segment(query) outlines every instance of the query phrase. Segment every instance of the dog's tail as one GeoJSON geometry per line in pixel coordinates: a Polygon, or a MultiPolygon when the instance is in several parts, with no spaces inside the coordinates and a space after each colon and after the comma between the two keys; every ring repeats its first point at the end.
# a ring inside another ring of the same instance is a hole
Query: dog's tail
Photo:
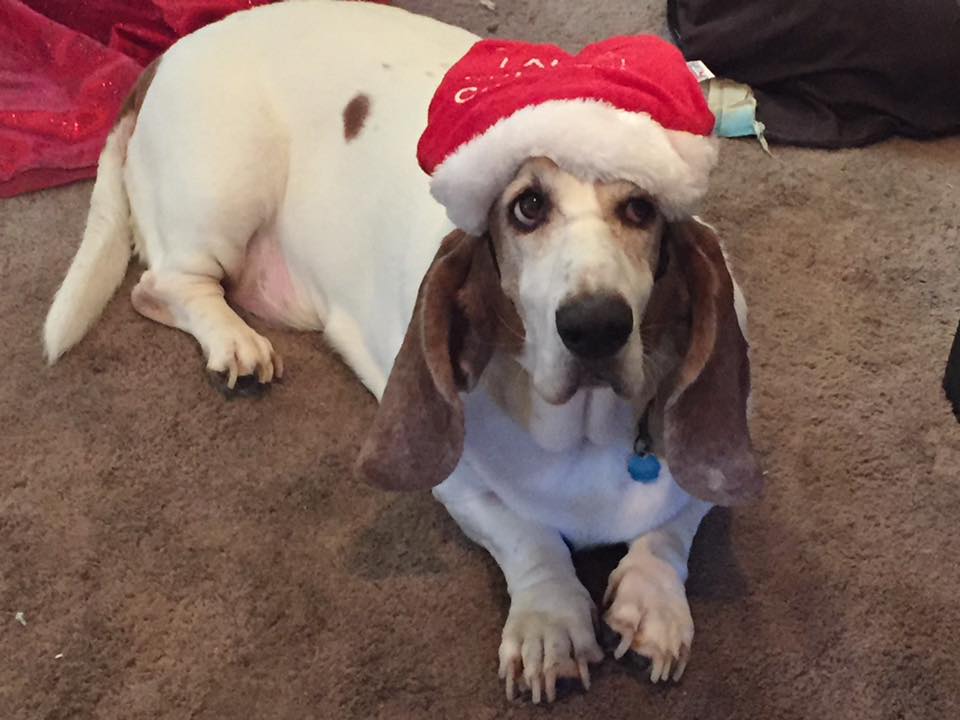
{"type": "Polygon", "coordinates": [[[135,113],[128,113],[119,119],[109,135],[99,159],[97,176],[94,186],[86,226],[80,246],[54,299],[45,321],[43,337],[46,358],[51,365],[65,352],[81,340],[98,318],[123,279],[131,256],[130,215],[129,203],[123,180],[123,170],[128,142],[132,134],[136,119],[135,113]]]}

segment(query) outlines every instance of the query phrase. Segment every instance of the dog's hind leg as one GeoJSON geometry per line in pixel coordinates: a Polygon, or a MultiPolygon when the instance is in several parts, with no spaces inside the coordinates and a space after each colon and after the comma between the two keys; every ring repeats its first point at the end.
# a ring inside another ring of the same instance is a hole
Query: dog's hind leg
{"type": "Polygon", "coordinates": [[[131,299],[136,310],[148,318],[191,334],[199,343],[205,355],[208,371],[223,375],[230,390],[234,389],[239,378],[254,376],[259,383],[267,383],[282,376],[283,368],[281,358],[274,350],[270,341],[256,332],[227,304],[223,287],[218,276],[156,269],[145,271],[132,292],[131,299]]]}
{"type": "Polygon", "coordinates": [[[257,383],[268,383],[283,372],[280,362],[270,342],[252,329],[227,303],[224,285],[234,285],[248,263],[248,249],[258,234],[268,230],[282,200],[287,164],[282,137],[256,102],[236,87],[237,101],[215,103],[227,89],[216,90],[211,68],[185,88],[175,81],[185,68],[165,57],[148,95],[128,147],[125,176],[138,253],[148,268],[130,297],[134,306],[142,315],[191,334],[202,348],[209,371],[224,375],[226,387],[234,391],[240,378],[249,377],[240,387],[249,390],[257,383]],[[228,107],[234,122],[221,121],[228,107]]]}

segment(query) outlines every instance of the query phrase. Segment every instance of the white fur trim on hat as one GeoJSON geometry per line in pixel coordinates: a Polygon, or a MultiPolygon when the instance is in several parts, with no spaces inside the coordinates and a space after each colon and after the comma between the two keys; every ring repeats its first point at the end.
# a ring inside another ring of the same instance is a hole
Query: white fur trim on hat
{"type": "Polygon", "coordinates": [[[679,219],[693,214],[707,190],[709,175],[717,161],[718,145],[714,137],[666,129],[645,113],[628,112],[596,100],[555,100],[524,108],[499,121],[482,134],[462,145],[436,168],[431,181],[431,193],[446,209],[448,217],[458,227],[472,235],[486,232],[488,213],[497,196],[511,181],[522,163],[533,157],[547,157],[565,170],[585,180],[626,180],[634,183],[655,198],[668,219],[679,219]]]}

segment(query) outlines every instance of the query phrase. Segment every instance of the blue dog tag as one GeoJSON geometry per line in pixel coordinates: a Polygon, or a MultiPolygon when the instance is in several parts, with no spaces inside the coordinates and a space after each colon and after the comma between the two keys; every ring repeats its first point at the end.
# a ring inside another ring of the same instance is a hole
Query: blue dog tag
{"type": "Polygon", "coordinates": [[[652,454],[634,454],[628,459],[627,468],[629,473],[633,480],[645,484],[649,484],[655,482],[658,478],[660,471],[660,463],[656,456],[652,454]]]}

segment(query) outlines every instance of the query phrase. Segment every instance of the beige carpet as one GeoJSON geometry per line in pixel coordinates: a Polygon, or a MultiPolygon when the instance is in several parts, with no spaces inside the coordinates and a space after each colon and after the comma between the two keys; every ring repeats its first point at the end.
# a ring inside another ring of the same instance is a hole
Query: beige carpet
{"type": "MultiPolygon", "coordinates": [[[[496,650],[507,601],[500,574],[483,552],[469,544],[429,494],[391,496],[357,485],[348,472],[374,403],[316,335],[270,332],[289,369],[286,381],[259,400],[226,401],[209,386],[192,339],[137,317],[127,298],[134,272],[91,335],[53,370],[41,363],[39,333],[44,311],[81,235],[90,183],[0,202],[0,335],[7,358],[0,379],[0,717],[9,720],[68,718],[555,718],[742,718],[960,718],[960,488],[960,429],[941,397],[940,378],[960,309],[960,138],[927,143],[898,140],[867,149],[833,153],[777,149],[773,160],[751,142],[726,142],[705,216],[719,226],[735,257],[752,309],[755,439],[769,473],[770,495],[758,506],[709,515],[693,552],[689,590],[697,631],[691,666],[678,687],[651,687],[631,665],[605,661],[589,694],[570,692],[551,710],[506,704],[496,677],[496,650]]],[[[472,1],[414,0],[398,3],[504,36],[553,41],[571,48],[609,34],[661,30],[659,2],[500,1],[497,14],[472,1]]],[[[582,559],[584,574],[595,591],[613,559],[609,553],[582,559]]]]}

